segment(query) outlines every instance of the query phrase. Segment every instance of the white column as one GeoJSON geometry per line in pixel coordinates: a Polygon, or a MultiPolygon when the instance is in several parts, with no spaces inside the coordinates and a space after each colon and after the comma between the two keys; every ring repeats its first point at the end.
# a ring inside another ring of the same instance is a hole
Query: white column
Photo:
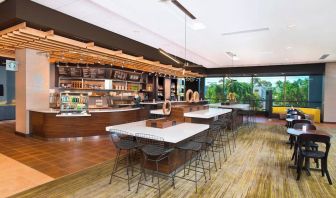
{"type": "Polygon", "coordinates": [[[17,49],[16,52],[16,59],[19,63],[18,71],[16,73],[16,131],[25,134],[29,134],[29,109],[49,109],[49,96],[50,74],[50,66],[48,57],[44,54],[38,53],[38,51],[29,49],[17,49]]]}
{"type": "Polygon", "coordinates": [[[325,73],[324,84],[324,122],[336,122],[336,63],[326,63],[325,73]]]}

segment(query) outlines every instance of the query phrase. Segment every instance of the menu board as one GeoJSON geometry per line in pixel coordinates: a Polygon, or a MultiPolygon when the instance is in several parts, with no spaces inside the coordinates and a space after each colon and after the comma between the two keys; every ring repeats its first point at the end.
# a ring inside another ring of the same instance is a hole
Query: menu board
{"type": "Polygon", "coordinates": [[[97,71],[96,78],[103,78],[101,79],[105,78],[105,68],[98,68],[97,71]]]}
{"type": "Polygon", "coordinates": [[[97,68],[90,68],[90,77],[92,78],[96,78],[97,76],[97,68]]]}
{"type": "Polygon", "coordinates": [[[126,80],[127,76],[127,73],[120,71],[114,71],[113,78],[116,79],[122,80],[126,80]]]}
{"type": "Polygon", "coordinates": [[[128,80],[133,81],[139,81],[140,79],[140,75],[138,74],[133,73],[129,73],[128,76],[128,80]]]}
{"type": "Polygon", "coordinates": [[[83,78],[90,78],[91,77],[90,68],[86,67],[88,68],[82,68],[83,78]]]}
{"type": "Polygon", "coordinates": [[[59,76],[64,76],[69,77],[70,75],[70,68],[66,67],[58,67],[58,70],[59,76]]]}
{"type": "Polygon", "coordinates": [[[70,71],[71,77],[82,77],[82,69],[80,68],[76,68],[72,67],[71,69],[70,67],[70,71]]]}

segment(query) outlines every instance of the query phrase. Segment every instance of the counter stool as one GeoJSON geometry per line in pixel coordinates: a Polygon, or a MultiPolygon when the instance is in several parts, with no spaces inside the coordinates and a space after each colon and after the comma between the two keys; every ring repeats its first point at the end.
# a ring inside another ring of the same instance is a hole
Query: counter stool
{"type": "Polygon", "coordinates": [[[183,177],[182,177],[175,175],[175,177],[183,179],[190,181],[195,182],[195,189],[197,193],[197,182],[202,178],[197,178],[197,173],[201,173],[204,177],[206,183],[206,172],[202,158],[202,143],[192,141],[188,141],[176,146],[176,148],[182,150],[184,153],[184,160],[183,177]],[[186,178],[186,169],[188,170],[187,174],[188,176],[190,171],[194,171],[194,179],[188,178],[186,178]],[[191,151],[191,157],[188,161],[187,159],[187,153],[191,151]],[[189,164],[187,168],[186,166],[187,162],[189,164]],[[201,167],[198,165],[201,164],[201,167]],[[202,170],[200,172],[199,168],[200,169],[202,170]],[[194,164],[194,165],[191,164],[195,163],[194,164]]]}
{"type": "Polygon", "coordinates": [[[231,117],[231,112],[230,114],[224,115],[220,117],[219,118],[221,126],[221,131],[220,135],[223,143],[225,147],[225,159],[227,159],[226,145],[227,146],[228,146],[230,154],[230,156],[232,152],[231,150],[230,139],[229,135],[230,131],[228,129],[229,125],[230,127],[231,117]]]}
{"type": "Polygon", "coordinates": [[[141,150],[143,157],[141,165],[141,172],[137,187],[136,193],[138,192],[140,184],[148,187],[153,188],[159,191],[159,198],[161,195],[160,180],[160,176],[168,177],[172,179],[172,185],[175,189],[175,184],[174,179],[175,175],[175,171],[170,175],[166,175],[162,173],[159,172],[159,162],[160,162],[165,159],[169,159],[168,160],[169,169],[171,170],[171,166],[172,164],[170,161],[169,154],[175,149],[173,148],[166,148],[164,144],[164,139],[161,137],[151,135],[149,134],[137,133],[135,134],[137,142],[142,145],[141,150]],[[152,182],[154,181],[154,177],[157,177],[157,187],[150,185],[147,184],[142,182],[142,178],[144,175],[145,180],[147,182],[145,165],[147,162],[151,162],[155,163],[155,171],[151,171],[152,175],[152,182]]]}
{"type": "Polygon", "coordinates": [[[133,157],[132,159],[133,154],[140,145],[137,143],[132,135],[124,131],[112,129],[113,130],[110,130],[111,134],[111,138],[118,151],[117,150],[117,154],[111,175],[109,184],[113,183],[112,182],[113,177],[116,177],[122,179],[127,180],[128,186],[128,191],[130,191],[130,181],[140,174],[134,175],[133,157]],[[124,176],[117,175],[118,172],[125,169],[126,167],[126,172],[127,178],[123,177],[124,176]],[[123,159],[120,158],[120,154],[122,150],[126,151],[127,153],[127,157],[123,159]],[[118,166],[122,160],[123,160],[126,159],[126,165],[118,168],[118,166]],[[131,175],[130,177],[129,168],[131,171],[131,175]]]}
{"type": "Polygon", "coordinates": [[[214,164],[215,169],[217,172],[217,164],[215,154],[215,152],[218,152],[219,156],[220,168],[221,166],[221,164],[220,151],[214,149],[215,147],[215,141],[218,137],[220,128],[218,126],[214,125],[210,125],[211,128],[206,131],[202,134],[198,135],[196,135],[194,140],[193,141],[200,143],[202,143],[202,151],[204,151],[205,155],[207,158],[207,160],[203,159],[202,160],[206,162],[208,162],[209,172],[209,179],[211,179],[211,164],[214,164]],[[212,154],[213,159],[211,160],[209,153],[210,151],[212,154]]]}

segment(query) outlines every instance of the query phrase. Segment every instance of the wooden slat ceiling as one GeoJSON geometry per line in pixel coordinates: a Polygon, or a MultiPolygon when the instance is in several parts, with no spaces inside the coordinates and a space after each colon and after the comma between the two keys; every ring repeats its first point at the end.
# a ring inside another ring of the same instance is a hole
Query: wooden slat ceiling
{"type": "Polygon", "coordinates": [[[60,36],[54,34],[54,31],[42,31],[27,27],[25,22],[1,31],[0,32],[0,56],[12,58],[15,58],[15,49],[29,48],[50,54],[49,55],[51,63],[60,62],[64,62],[76,64],[100,64],[105,65],[109,64],[142,71],[155,73],[155,72],[168,75],[180,77],[203,77],[203,75],[179,68],[144,59],[143,57],[137,57],[126,54],[121,51],[112,50],[96,46],[93,42],[87,43],[82,42],[60,36]]]}

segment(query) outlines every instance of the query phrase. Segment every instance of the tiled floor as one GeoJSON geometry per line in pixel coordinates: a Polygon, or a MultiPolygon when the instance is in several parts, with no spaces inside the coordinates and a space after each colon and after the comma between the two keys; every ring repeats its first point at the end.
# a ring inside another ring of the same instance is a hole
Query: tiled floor
{"type": "Polygon", "coordinates": [[[109,137],[100,137],[76,139],[65,139],[61,141],[48,141],[30,137],[26,138],[14,134],[15,128],[15,121],[2,121],[0,124],[0,153],[5,155],[39,171],[51,177],[55,178],[63,176],[103,162],[109,159],[113,159],[115,156],[115,149],[109,137]]]}
{"type": "Polygon", "coordinates": [[[4,155],[0,154],[0,197],[6,197],[11,195],[31,188],[53,180],[53,178],[48,176],[25,165],[4,155]]]}

